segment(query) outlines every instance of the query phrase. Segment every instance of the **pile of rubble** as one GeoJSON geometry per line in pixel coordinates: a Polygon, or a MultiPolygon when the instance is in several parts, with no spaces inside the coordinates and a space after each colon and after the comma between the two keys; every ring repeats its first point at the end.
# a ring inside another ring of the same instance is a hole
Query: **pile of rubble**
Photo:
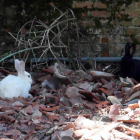
{"type": "MultiPolygon", "coordinates": [[[[31,96],[27,99],[21,98],[22,97],[11,99],[0,99],[0,140],[21,140],[25,139],[32,140],[91,140],[110,140],[114,139],[116,140],[123,139],[127,140],[140,139],[140,127],[139,123],[140,117],[140,103],[139,99],[140,93],[140,84],[133,79],[128,78],[124,79],[122,78],[118,79],[113,75],[109,73],[94,71],[85,72],[81,70],[73,71],[62,66],[57,63],[55,66],[51,66],[46,69],[42,69],[42,72],[36,73],[32,73],[32,75],[34,82],[30,91],[31,96]]],[[[1,70],[1,77],[10,73],[5,70],[1,70]]]]}

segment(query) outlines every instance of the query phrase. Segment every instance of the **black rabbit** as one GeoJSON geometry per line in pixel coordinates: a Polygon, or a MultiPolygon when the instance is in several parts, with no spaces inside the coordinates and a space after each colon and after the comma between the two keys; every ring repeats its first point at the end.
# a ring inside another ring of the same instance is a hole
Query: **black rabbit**
{"type": "Polygon", "coordinates": [[[128,42],[127,44],[126,42],[125,49],[125,55],[123,56],[121,60],[121,65],[120,63],[121,67],[121,75],[119,76],[126,78],[126,77],[133,78],[137,81],[140,82],[140,61],[135,59],[133,59],[133,55],[135,52],[136,48],[135,44],[131,44],[128,42]]]}

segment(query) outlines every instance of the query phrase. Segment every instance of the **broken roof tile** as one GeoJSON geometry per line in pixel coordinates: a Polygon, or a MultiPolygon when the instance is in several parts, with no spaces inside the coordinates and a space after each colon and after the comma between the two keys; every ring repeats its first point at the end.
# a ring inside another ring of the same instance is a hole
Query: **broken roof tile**
{"type": "Polygon", "coordinates": [[[68,129],[73,128],[73,130],[76,130],[74,123],[70,123],[66,125],[63,129],[63,131],[70,130],[68,129]]]}
{"type": "Polygon", "coordinates": [[[29,105],[29,106],[24,109],[24,110],[26,113],[31,115],[33,113],[33,109],[31,105],[29,105]]]}
{"type": "MultiPolygon", "coordinates": [[[[139,92],[133,92],[138,90],[139,85],[134,86],[126,84],[124,85],[119,81],[110,77],[105,77],[101,75],[95,76],[92,75],[92,79],[86,79],[87,73],[82,71],[77,71],[76,73],[72,72],[69,74],[70,78],[76,76],[75,84],[68,83],[64,83],[67,82],[61,78],[56,77],[55,73],[37,73],[33,76],[35,81],[32,86],[32,90],[30,92],[34,98],[22,98],[22,97],[10,99],[0,99],[0,130],[2,137],[14,139],[18,140],[23,139],[27,139],[31,140],[42,139],[46,140],[55,139],[63,139],[61,140],[69,139],[74,140],[74,138],[83,140],[84,138],[93,139],[101,138],[107,139],[111,137],[118,137],[114,133],[115,131],[118,135],[121,129],[121,123],[124,123],[125,127],[129,122],[129,128],[135,125],[134,133],[130,130],[121,131],[121,133],[129,133],[129,138],[133,137],[139,140],[139,124],[138,126],[140,110],[138,101],[139,92]],[[41,84],[46,78],[49,83],[53,85],[53,88],[43,88],[41,84]],[[118,106],[112,105],[112,107],[110,103],[117,103],[120,105],[118,110],[118,106]],[[118,98],[117,101],[111,98],[110,100],[110,95],[114,95],[113,98],[118,98]],[[112,121],[122,122],[111,125],[112,121]],[[123,107],[121,103],[125,103],[123,107]],[[131,101],[136,98],[137,100],[131,101]],[[132,102],[127,102],[129,100],[132,102]],[[104,135],[104,131],[106,132],[104,135]]],[[[127,135],[123,135],[124,138],[127,135]]]]}
{"type": "Polygon", "coordinates": [[[98,98],[94,93],[87,91],[86,91],[82,90],[84,91],[79,91],[80,94],[84,96],[84,97],[90,101],[92,101],[92,98],[94,98],[98,100],[98,98]]]}

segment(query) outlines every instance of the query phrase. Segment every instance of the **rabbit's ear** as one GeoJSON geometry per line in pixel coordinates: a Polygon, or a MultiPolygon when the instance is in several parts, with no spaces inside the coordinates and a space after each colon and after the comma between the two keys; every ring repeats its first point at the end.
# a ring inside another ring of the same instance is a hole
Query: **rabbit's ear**
{"type": "Polygon", "coordinates": [[[25,70],[25,62],[21,61],[20,62],[20,73],[24,74],[25,70]]]}
{"type": "Polygon", "coordinates": [[[20,61],[17,59],[15,59],[15,69],[18,71],[20,71],[20,61]]]}

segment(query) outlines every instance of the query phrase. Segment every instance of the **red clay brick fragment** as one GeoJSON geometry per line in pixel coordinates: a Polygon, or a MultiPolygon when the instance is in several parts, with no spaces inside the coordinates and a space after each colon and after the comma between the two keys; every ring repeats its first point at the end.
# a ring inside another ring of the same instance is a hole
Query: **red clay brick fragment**
{"type": "Polygon", "coordinates": [[[20,123],[22,124],[26,124],[30,121],[28,120],[20,120],[20,123]]]}
{"type": "Polygon", "coordinates": [[[109,95],[108,91],[103,88],[100,88],[100,90],[108,96],[109,96],[109,95]]]}
{"type": "Polygon", "coordinates": [[[125,89],[124,89],[119,93],[118,97],[122,98],[125,94],[123,93],[125,93],[125,89]]]}
{"type": "Polygon", "coordinates": [[[140,83],[135,80],[136,79],[131,78],[132,82],[136,84],[138,84],[140,83]]]}
{"type": "Polygon", "coordinates": [[[117,89],[118,91],[121,90],[122,86],[122,83],[119,83],[117,89]]]}
{"type": "Polygon", "coordinates": [[[115,88],[112,88],[107,90],[108,94],[109,95],[113,95],[115,90],[115,88]]]}
{"type": "Polygon", "coordinates": [[[2,134],[5,136],[12,136],[13,134],[13,132],[6,132],[2,134]]]}
{"type": "Polygon", "coordinates": [[[110,89],[113,87],[113,83],[111,82],[108,83],[102,86],[103,88],[110,89]]]}
{"type": "Polygon", "coordinates": [[[98,77],[102,78],[102,77],[106,78],[110,78],[114,76],[113,74],[105,72],[97,71],[91,71],[92,76],[94,77],[98,77]]]}
{"type": "Polygon", "coordinates": [[[109,103],[109,101],[106,101],[102,102],[96,105],[97,106],[101,106],[110,104],[109,103]]]}
{"type": "Polygon", "coordinates": [[[64,127],[63,131],[69,130],[70,128],[74,128],[72,129],[76,130],[74,123],[70,123],[65,127],[64,127]]]}
{"type": "Polygon", "coordinates": [[[50,95],[46,95],[48,96],[45,96],[45,105],[50,106],[56,106],[57,105],[59,100],[58,97],[50,95]]]}
{"type": "Polygon", "coordinates": [[[1,116],[2,118],[7,120],[11,123],[16,120],[15,119],[13,116],[3,115],[1,116]]]}
{"type": "Polygon", "coordinates": [[[40,86],[40,84],[36,84],[32,86],[31,89],[32,90],[37,90],[40,86]]]}
{"type": "Polygon", "coordinates": [[[17,101],[11,104],[15,107],[22,107],[23,105],[24,104],[19,101],[17,101]]]}
{"type": "Polygon", "coordinates": [[[17,113],[13,110],[8,110],[4,112],[8,115],[13,115],[17,113]]]}
{"type": "Polygon", "coordinates": [[[16,131],[12,138],[15,140],[18,136],[19,132],[17,131],[16,131]]]}
{"type": "Polygon", "coordinates": [[[60,108],[60,106],[56,106],[51,108],[47,108],[41,105],[39,107],[40,110],[49,111],[53,111],[59,108],[60,108]]]}
{"type": "Polygon", "coordinates": [[[94,91],[101,87],[102,85],[102,83],[98,82],[99,83],[95,83],[92,88],[93,88],[92,91],[94,91]]]}
{"type": "Polygon", "coordinates": [[[6,76],[10,74],[12,75],[14,74],[9,71],[4,69],[1,69],[0,72],[1,72],[6,76]]]}
{"type": "Polygon", "coordinates": [[[44,80],[49,80],[51,77],[51,75],[49,74],[46,76],[44,76],[38,79],[38,80],[41,84],[44,80]]]}
{"type": "Polygon", "coordinates": [[[49,69],[42,69],[43,72],[48,72],[46,73],[54,74],[54,71],[49,69]]]}
{"type": "Polygon", "coordinates": [[[101,78],[101,82],[104,84],[107,84],[109,82],[107,81],[103,78],[101,78]]]}
{"type": "Polygon", "coordinates": [[[140,90],[140,83],[138,84],[133,87],[132,88],[133,91],[131,92],[134,93],[139,90],[140,90]]]}
{"type": "Polygon", "coordinates": [[[93,103],[84,102],[83,104],[86,108],[90,109],[94,109],[95,108],[95,104],[93,103]]]}
{"type": "Polygon", "coordinates": [[[92,101],[98,104],[99,103],[101,102],[99,101],[94,98],[93,97],[92,101]]]}
{"type": "Polygon", "coordinates": [[[42,113],[48,116],[48,117],[50,121],[56,121],[54,120],[58,121],[59,120],[56,114],[54,113],[43,111],[42,113]]]}
{"type": "Polygon", "coordinates": [[[31,105],[30,105],[24,109],[27,114],[32,114],[33,113],[33,109],[31,105]]]}
{"type": "Polygon", "coordinates": [[[86,97],[88,100],[92,101],[92,98],[95,98],[97,100],[99,99],[95,96],[97,95],[93,95],[95,94],[89,91],[79,91],[79,93],[86,97]]]}

